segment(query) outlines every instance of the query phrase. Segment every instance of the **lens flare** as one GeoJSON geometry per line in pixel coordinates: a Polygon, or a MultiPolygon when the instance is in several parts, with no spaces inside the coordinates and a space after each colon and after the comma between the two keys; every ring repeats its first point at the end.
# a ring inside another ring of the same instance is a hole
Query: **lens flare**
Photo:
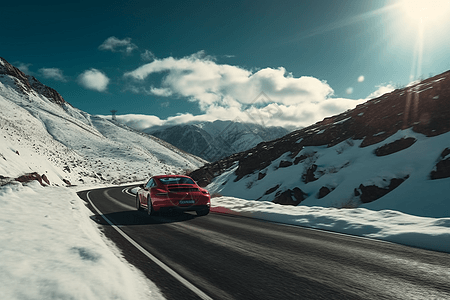
{"type": "Polygon", "coordinates": [[[419,21],[424,22],[439,22],[448,17],[448,13],[450,12],[450,0],[402,0],[402,8],[406,16],[410,21],[415,22],[419,21]]]}

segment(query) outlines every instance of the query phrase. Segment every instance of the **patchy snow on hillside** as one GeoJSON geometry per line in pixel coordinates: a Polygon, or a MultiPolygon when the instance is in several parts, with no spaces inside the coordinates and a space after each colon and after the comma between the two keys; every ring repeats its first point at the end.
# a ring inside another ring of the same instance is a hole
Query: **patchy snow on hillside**
{"type": "Polygon", "coordinates": [[[42,187],[36,180],[27,184],[12,182],[0,188],[0,283],[0,294],[3,299],[110,299],[164,299],[157,287],[144,276],[141,272],[125,261],[114,244],[105,238],[90,218],[92,214],[73,190],[61,187],[42,187]]]}
{"type": "Polygon", "coordinates": [[[279,166],[281,161],[295,161],[286,153],[274,161],[267,167],[259,172],[266,175],[260,180],[258,172],[248,175],[235,183],[237,164],[216,178],[207,187],[211,194],[217,193],[222,195],[250,200],[270,201],[274,198],[275,190],[282,191],[299,187],[305,195],[305,199],[299,205],[304,206],[340,207],[351,206],[356,206],[378,211],[385,210],[395,210],[411,215],[431,217],[450,217],[450,178],[431,180],[430,174],[442,152],[446,147],[450,147],[450,132],[433,137],[427,137],[410,129],[402,130],[380,143],[365,147],[359,147],[361,140],[348,140],[329,148],[325,146],[307,146],[297,155],[307,157],[302,162],[284,168],[279,166]],[[363,204],[355,194],[355,189],[362,185],[375,185],[382,188],[388,186],[392,178],[407,178],[400,185],[382,197],[372,202],[363,204]],[[377,156],[373,153],[378,147],[403,138],[415,138],[416,142],[410,147],[395,153],[383,156],[377,156]],[[305,183],[303,177],[307,170],[313,163],[318,167],[315,171],[316,180],[305,183]],[[319,199],[317,192],[324,186],[333,191],[319,199]],[[267,191],[279,185],[271,193],[267,191]]]}

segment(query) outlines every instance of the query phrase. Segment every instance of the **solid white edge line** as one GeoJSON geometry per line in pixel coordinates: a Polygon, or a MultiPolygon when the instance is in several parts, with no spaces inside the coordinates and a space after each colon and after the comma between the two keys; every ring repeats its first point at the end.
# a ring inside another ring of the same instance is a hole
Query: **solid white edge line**
{"type": "Polygon", "coordinates": [[[130,187],[126,187],[128,188],[124,188],[122,191],[122,193],[125,193],[134,197],[135,196],[137,195],[134,194],[129,192],[130,187]]]}
{"type": "Polygon", "coordinates": [[[135,247],[155,263],[185,286],[193,292],[202,299],[209,300],[213,299],[207,295],[184,278],[169,267],[150,253],[141,246],[114,224],[106,217],[101,213],[99,209],[95,206],[89,196],[90,190],[87,194],[87,198],[92,206],[102,218],[104,218],[110,226],[111,226],[126,239],[135,247]]]}

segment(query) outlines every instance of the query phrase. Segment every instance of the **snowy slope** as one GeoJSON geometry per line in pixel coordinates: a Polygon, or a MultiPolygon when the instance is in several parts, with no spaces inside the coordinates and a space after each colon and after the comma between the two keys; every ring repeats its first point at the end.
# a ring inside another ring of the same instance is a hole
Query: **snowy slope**
{"type": "Polygon", "coordinates": [[[273,201],[277,191],[293,190],[298,187],[304,194],[304,199],[299,203],[306,206],[339,207],[363,207],[374,210],[389,209],[420,216],[443,217],[450,217],[450,178],[434,180],[429,179],[430,173],[442,151],[446,146],[450,146],[450,132],[432,138],[428,138],[409,129],[405,129],[390,137],[386,141],[363,148],[359,147],[361,141],[348,140],[332,147],[320,146],[305,147],[299,155],[308,153],[308,158],[297,164],[280,168],[280,162],[291,160],[286,154],[273,161],[270,165],[260,171],[265,177],[258,180],[258,173],[249,175],[235,182],[237,165],[216,178],[207,188],[212,193],[252,200],[273,201]],[[405,178],[409,177],[396,188],[382,197],[372,202],[365,204],[361,203],[360,197],[355,195],[355,190],[362,184],[366,186],[375,185],[379,187],[387,187],[390,183],[392,178],[405,178]],[[382,144],[397,140],[403,137],[414,137],[418,140],[409,148],[391,155],[377,157],[372,153],[382,144]],[[306,182],[301,178],[308,168],[314,164],[318,166],[315,172],[317,180],[306,182]],[[319,199],[319,192],[322,187],[327,187],[332,191],[319,199]],[[270,193],[270,189],[279,186],[270,193]]]}
{"type": "Polygon", "coordinates": [[[42,187],[36,181],[23,185],[15,181],[0,188],[0,293],[0,299],[84,299],[88,300],[109,299],[131,300],[140,299],[164,299],[157,287],[138,270],[129,264],[120,254],[120,250],[103,236],[90,217],[92,213],[72,189],[61,187],[42,187]]]}
{"type": "MultiPolygon", "coordinates": [[[[0,131],[1,145],[0,176],[13,178],[28,172],[34,172],[47,175],[51,183],[62,184],[62,179],[68,180],[73,184],[92,182],[116,183],[143,180],[154,174],[178,173],[197,168],[204,164],[203,160],[180,150],[156,138],[135,131],[127,127],[99,117],[92,116],[73,107],[66,102],[58,103],[41,94],[29,86],[40,86],[34,78],[9,75],[5,70],[0,70],[0,131]],[[14,159],[15,155],[21,157],[18,164],[14,159]]],[[[2,60],[2,66],[7,65],[6,61],[2,60]]]]}

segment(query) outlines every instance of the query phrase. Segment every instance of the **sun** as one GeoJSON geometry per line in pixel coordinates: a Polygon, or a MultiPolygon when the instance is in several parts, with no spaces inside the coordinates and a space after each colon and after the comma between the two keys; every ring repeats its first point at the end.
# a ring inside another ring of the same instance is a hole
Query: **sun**
{"type": "Polygon", "coordinates": [[[406,17],[409,21],[416,22],[437,23],[441,22],[449,16],[450,10],[450,0],[401,0],[402,11],[403,10],[406,17]]]}

